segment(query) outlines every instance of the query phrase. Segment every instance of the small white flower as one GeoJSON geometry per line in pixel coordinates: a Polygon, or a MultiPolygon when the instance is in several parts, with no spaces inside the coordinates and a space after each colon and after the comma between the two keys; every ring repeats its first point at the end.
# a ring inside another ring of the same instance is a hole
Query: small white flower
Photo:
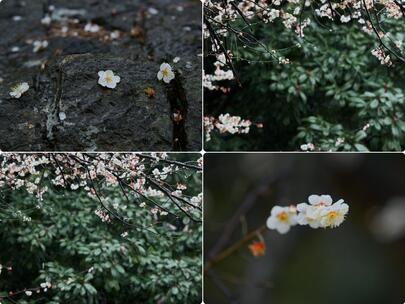
{"type": "Polygon", "coordinates": [[[152,7],[148,9],[148,13],[151,15],[156,15],[160,12],[158,10],[152,7]]]}
{"type": "Polygon", "coordinates": [[[32,295],[32,291],[28,291],[30,290],[26,291],[25,290],[25,294],[28,296],[31,296],[32,295]]]}
{"type": "Polygon", "coordinates": [[[110,70],[106,70],[108,71],[99,71],[98,73],[99,79],[98,84],[99,84],[104,87],[106,87],[112,89],[116,88],[117,85],[121,80],[120,76],[116,75],[114,75],[114,72],[110,70]]]}
{"type": "Polygon", "coordinates": [[[160,71],[159,71],[157,76],[158,80],[162,80],[166,83],[170,83],[175,77],[175,75],[173,71],[171,66],[167,63],[162,63],[160,67],[160,71]]]}
{"type": "Polygon", "coordinates": [[[45,17],[41,19],[41,24],[46,25],[50,25],[51,21],[52,21],[51,17],[47,14],[46,16],[45,14],[45,17]]]}
{"type": "Polygon", "coordinates": [[[176,57],[173,59],[173,63],[178,63],[180,61],[180,57],[176,57]]]}
{"type": "Polygon", "coordinates": [[[11,52],[15,53],[20,51],[20,47],[16,46],[15,46],[11,48],[11,52]]]}
{"type": "Polygon", "coordinates": [[[297,224],[296,209],[295,207],[286,207],[274,206],[271,211],[271,215],[267,220],[266,224],[269,229],[274,229],[278,231],[279,233],[283,234],[287,233],[290,229],[290,227],[295,225],[297,224]]]}
{"type": "Polygon", "coordinates": [[[310,195],[308,198],[308,202],[311,204],[304,203],[298,204],[297,207],[298,214],[297,217],[297,222],[301,225],[308,225],[312,228],[316,229],[322,226],[321,222],[322,216],[321,214],[325,206],[330,206],[333,201],[330,195],[310,195]]]}
{"type": "Polygon", "coordinates": [[[100,30],[100,26],[96,24],[89,23],[88,22],[85,26],[84,30],[87,32],[95,33],[99,31],[100,30]]]}
{"type": "Polygon", "coordinates": [[[297,221],[299,225],[309,225],[310,227],[315,229],[320,227],[320,208],[304,203],[302,203],[297,205],[297,209],[298,213],[297,217],[297,221]]]}
{"type": "Polygon", "coordinates": [[[308,225],[312,228],[318,228],[320,227],[325,228],[329,227],[333,228],[339,226],[344,220],[345,216],[349,210],[349,206],[345,204],[343,200],[340,200],[333,204],[332,196],[326,195],[311,195],[307,198],[310,204],[302,203],[297,205],[297,212],[298,210],[297,220],[300,225],[308,225]]]}
{"type": "Polygon", "coordinates": [[[321,217],[321,226],[324,228],[330,227],[333,228],[340,226],[344,220],[346,215],[347,214],[349,210],[349,206],[341,199],[332,205],[323,209],[320,213],[321,217]]]}
{"type": "Polygon", "coordinates": [[[45,41],[38,41],[38,40],[33,42],[33,52],[36,53],[48,47],[49,44],[48,41],[44,40],[45,41]]]}
{"type": "Polygon", "coordinates": [[[121,237],[126,238],[128,236],[128,232],[126,231],[122,233],[121,236],[121,237]]]}
{"type": "Polygon", "coordinates": [[[77,190],[79,187],[79,185],[77,184],[71,184],[70,188],[73,190],[77,190]]]}
{"type": "Polygon", "coordinates": [[[29,87],[28,83],[24,82],[22,83],[20,83],[15,86],[11,88],[13,90],[9,93],[11,97],[18,99],[27,91],[28,91],[29,87]]]}
{"type": "Polygon", "coordinates": [[[117,30],[110,33],[110,38],[114,40],[119,38],[120,36],[120,31],[117,30]]]}
{"type": "Polygon", "coordinates": [[[66,115],[65,112],[60,112],[59,114],[59,118],[62,122],[63,121],[66,119],[66,115]]]}

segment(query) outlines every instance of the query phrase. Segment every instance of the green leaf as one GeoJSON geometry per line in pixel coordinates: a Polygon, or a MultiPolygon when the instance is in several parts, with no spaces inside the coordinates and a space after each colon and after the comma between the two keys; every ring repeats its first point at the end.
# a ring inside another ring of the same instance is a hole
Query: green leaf
{"type": "Polygon", "coordinates": [[[354,144],[355,147],[357,151],[361,152],[365,152],[369,151],[367,147],[361,144],[354,144]]]}

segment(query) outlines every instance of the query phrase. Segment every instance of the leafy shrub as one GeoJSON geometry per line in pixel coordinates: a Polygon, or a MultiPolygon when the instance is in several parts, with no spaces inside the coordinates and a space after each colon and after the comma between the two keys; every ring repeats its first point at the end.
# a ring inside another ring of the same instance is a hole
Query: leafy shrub
{"type": "MultiPolygon", "coordinates": [[[[0,292],[2,303],[94,303],[199,303],[201,296],[201,224],[190,221],[188,217],[176,218],[170,215],[152,214],[136,202],[128,203],[118,187],[105,190],[104,196],[111,206],[126,218],[136,219],[136,225],[130,226],[116,220],[105,224],[94,212],[99,206],[97,200],[92,199],[83,191],[72,191],[54,187],[45,193],[43,203],[38,203],[37,199],[23,190],[3,191],[3,202],[8,205],[0,214],[0,240],[1,244],[0,264],[12,266],[12,270],[0,273],[0,292]],[[30,214],[31,220],[20,220],[19,215],[22,210],[30,214]],[[21,293],[12,297],[13,302],[6,298],[8,291],[21,293]],[[52,287],[47,289],[39,287],[46,282],[52,283],[52,287]],[[32,295],[27,296],[24,290],[32,290],[32,295]]],[[[200,189],[198,180],[190,179],[190,188],[200,189]]]]}
{"type": "MultiPolygon", "coordinates": [[[[234,43],[230,43],[235,59],[235,68],[239,73],[241,88],[231,85],[230,93],[226,95],[218,92],[208,93],[206,100],[206,115],[217,116],[221,113],[229,113],[264,124],[264,129],[252,129],[250,135],[220,135],[213,133],[212,139],[207,145],[208,149],[231,150],[235,149],[256,150],[298,150],[302,144],[313,143],[316,150],[403,150],[405,146],[405,123],[404,110],[405,70],[401,61],[391,67],[384,66],[369,52],[378,45],[368,34],[360,31],[349,25],[343,26],[330,24],[320,25],[313,22],[305,31],[305,37],[300,38],[292,31],[288,31],[280,25],[256,24],[253,34],[270,49],[280,50],[284,56],[290,60],[291,64],[280,64],[271,59],[270,54],[262,54],[261,47],[253,50],[234,43]]],[[[405,25],[399,21],[393,21],[396,28],[405,31],[405,25]]]]}

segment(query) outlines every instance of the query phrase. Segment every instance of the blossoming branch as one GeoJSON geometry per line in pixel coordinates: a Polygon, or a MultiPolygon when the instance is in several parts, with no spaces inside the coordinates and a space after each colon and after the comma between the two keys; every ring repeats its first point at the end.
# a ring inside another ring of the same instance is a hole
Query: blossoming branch
{"type": "MultiPolygon", "coordinates": [[[[41,208],[42,204],[46,203],[44,197],[50,186],[62,187],[74,191],[84,190],[91,197],[100,202],[100,208],[95,210],[95,214],[104,222],[109,222],[113,219],[129,224],[129,220],[121,218],[118,206],[111,206],[103,199],[103,192],[108,191],[108,187],[119,187],[129,202],[133,202],[155,214],[175,216],[185,215],[192,220],[200,222],[202,217],[202,194],[200,189],[197,193],[188,189],[186,180],[189,176],[202,174],[202,159],[194,162],[182,162],[171,159],[166,153],[138,154],[116,154],[100,153],[96,154],[84,153],[32,154],[22,154],[2,153],[0,157],[0,191],[23,189],[37,198],[37,208],[41,208]]],[[[18,217],[30,221],[29,216],[20,211],[18,217]]]]}

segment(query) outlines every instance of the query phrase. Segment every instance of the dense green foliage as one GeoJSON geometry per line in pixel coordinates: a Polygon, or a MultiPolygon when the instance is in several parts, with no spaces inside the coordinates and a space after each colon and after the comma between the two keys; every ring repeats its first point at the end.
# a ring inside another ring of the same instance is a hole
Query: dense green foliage
{"type": "MultiPolygon", "coordinates": [[[[23,291],[27,288],[38,288],[42,282],[51,282],[53,287],[44,292],[42,288],[40,294],[35,292],[29,297],[22,293],[12,299],[20,303],[199,303],[201,296],[201,225],[190,221],[188,217],[176,218],[170,215],[155,215],[139,206],[139,202],[127,203],[120,189],[117,187],[113,189],[105,189],[104,196],[115,210],[129,219],[135,219],[136,226],[129,226],[115,219],[110,223],[103,223],[94,212],[99,207],[99,203],[82,192],[57,189],[49,190],[44,196],[44,201],[36,208],[38,201],[24,190],[6,192],[3,201],[8,202],[8,213],[1,212],[0,240],[1,244],[0,264],[13,266],[11,272],[4,271],[0,275],[0,296],[5,296],[8,291],[23,291]],[[22,221],[18,215],[21,210],[30,214],[32,221],[22,221]],[[121,236],[126,231],[129,236],[121,236]]],[[[201,191],[199,181],[190,179],[189,191],[201,191]]],[[[15,303],[4,299],[2,303],[15,303]]]]}
{"type": "MultiPolygon", "coordinates": [[[[357,26],[343,25],[320,25],[313,22],[305,31],[305,38],[298,38],[296,34],[279,25],[259,24],[255,26],[254,34],[270,49],[280,50],[279,54],[290,59],[290,64],[279,64],[266,55],[261,47],[254,50],[230,43],[234,48],[236,68],[242,84],[241,88],[233,86],[229,95],[210,93],[206,105],[206,115],[215,117],[222,113],[229,113],[264,124],[264,129],[258,130],[253,127],[249,135],[225,135],[212,132],[212,141],[208,143],[207,149],[232,150],[236,149],[253,150],[299,150],[302,144],[313,143],[317,150],[405,150],[405,96],[405,64],[397,61],[393,67],[383,66],[370,52],[378,45],[374,38],[359,30],[357,26]],[[343,139],[344,143],[335,143],[343,139]]],[[[397,20],[396,31],[404,34],[395,38],[400,40],[405,38],[405,24],[397,20]]]]}

